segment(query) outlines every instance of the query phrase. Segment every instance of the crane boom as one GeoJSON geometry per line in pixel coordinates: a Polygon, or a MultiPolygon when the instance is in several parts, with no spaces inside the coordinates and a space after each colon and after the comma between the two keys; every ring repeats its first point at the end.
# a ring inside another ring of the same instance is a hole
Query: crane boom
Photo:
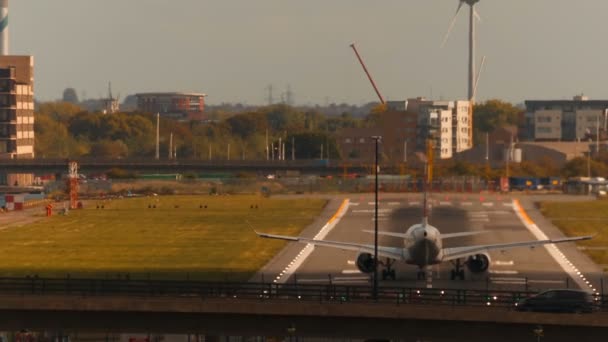
{"type": "Polygon", "coordinates": [[[352,48],[356,55],[366,74],[376,93],[380,101],[384,106],[385,102],[385,101],[378,89],[373,79],[361,57],[356,48],[354,43],[350,44],[351,49],[352,48]]]}

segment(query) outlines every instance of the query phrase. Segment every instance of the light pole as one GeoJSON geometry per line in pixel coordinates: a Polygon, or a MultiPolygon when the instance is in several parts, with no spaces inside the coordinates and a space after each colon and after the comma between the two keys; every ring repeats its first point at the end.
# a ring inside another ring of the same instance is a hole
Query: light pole
{"type": "Polygon", "coordinates": [[[378,240],[378,175],[379,169],[378,164],[378,160],[379,148],[378,150],[379,141],[383,138],[380,136],[372,136],[371,138],[375,140],[375,199],[374,222],[374,265],[373,288],[373,297],[376,301],[378,298],[378,240]]]}

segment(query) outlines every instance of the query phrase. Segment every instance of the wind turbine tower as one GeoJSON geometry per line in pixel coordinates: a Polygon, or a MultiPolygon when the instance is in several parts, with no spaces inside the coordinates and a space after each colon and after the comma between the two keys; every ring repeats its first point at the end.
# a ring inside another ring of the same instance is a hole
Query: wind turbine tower
{"type": "Polygon", "coordinates": [[[481,0],[459,0],[458,8],[451,22],[447,33],[444,39],[442,46],[447,42],[460,10],[465,3],[470,6],[469,22],[469,49],[468,84],[468,98],[470,101],[474,101],[476,84],[476,68],[475,64],[476,54],[476,24],[475,19],[479,20],[479,16],[474,6],[481,0]]]}
{"type": "Polygon", "coordinates": [[[8,25],[9,21],[8,15],[9,13],[9,9],[8,4],[9,0],[0,0],[0,55],[5,56],[9,55],[9,29],[8,25]]]}

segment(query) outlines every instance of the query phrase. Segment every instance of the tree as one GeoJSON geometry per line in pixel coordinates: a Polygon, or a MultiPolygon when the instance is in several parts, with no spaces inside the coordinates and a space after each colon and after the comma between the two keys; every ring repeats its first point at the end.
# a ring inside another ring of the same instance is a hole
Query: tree
{"type": "Polygon", "coordinates": [[[481,104],[475,105],[474,110],[474,138],[476,143],[480,143],[482,139],[482,134],[491,132],[497,128],[507,125],[518,125],[521,110],[509,103],[494,99],[481,104]]]}
{"type": "Polygon", "coordinates": [[[126,144],[120,140],[113,141],[109,140],[102,140],[95,143],[91,146],[91,155],[95,157],[120,158],[124,158],[128,156],[128,148],[126,144]]]}
{"type": "Polygon", "coordinates": [[[75,89],[73,88],[66,88],[63,93],[63,96],[62,101],[67,103],[76,104],[79,102],[77,94],[75,89]]]}

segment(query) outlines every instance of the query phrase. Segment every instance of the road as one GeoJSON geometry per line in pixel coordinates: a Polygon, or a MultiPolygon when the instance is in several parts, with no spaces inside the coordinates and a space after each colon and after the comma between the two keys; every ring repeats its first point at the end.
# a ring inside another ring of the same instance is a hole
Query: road
{"type": "MultiPolygon", "coordinates": [[[[557,245],[551,256],[546,247],[522,248],[492,252],[489,272],[477,275],[466,272],[466,280],[450,280],[451,263],[446,263],[433,267],[433,288],[453,288],[511,290],[540,290],[549,288],[584,287],[600,292],[603,285],[600,280],[601,271],[571,243],[557,245]]],[[[455,247],[464,245],[512,242],[538,239],[524,223],[523,219],[516,214],[518,203],[539,228],[539,232],[551,238],[564,237],[534,208],[534,198],[522,196],[518,199],[508,195],[492,194],[432,194],[430,222],[444,234],[465,231],[488,231],[487,234],[444,240],[444,247],[455,247]]],[[[300,243],[291,243],[256,275],[258,280],[281,282],[353,284],[370,284],[370,276],[359,272],[355,264],[357,253],[318,246],[305,259],[300,251],[307,246],[300,243]],[[290,264],[293,271],[294,264],[299,266],[293,275],[288,271],[290,264]]],[[[321,218],[303,232],[303,236],[314,237],[329,217],[335,214],[343,200],[348,199],[349,205],[343,216],[324,239],[331,240],[373,244],[373,234],[362,232],[363,229],[374,229],[374,194],[362,195],[338,196],[333,199],[321,218]]],[[[404,233],[410,225],[421,222],[421,194],[381,194],[379,204],[379,230],[404,233]]],[[[381,281],[381,285],[389,286],[426,287],[426,282],[417,280],[415,266],[397,263],[395,267],[397,272],[397,281],[381,281]]],[[[379,245],[402,246],[398,238],[380,237],[379,245]]]]}

